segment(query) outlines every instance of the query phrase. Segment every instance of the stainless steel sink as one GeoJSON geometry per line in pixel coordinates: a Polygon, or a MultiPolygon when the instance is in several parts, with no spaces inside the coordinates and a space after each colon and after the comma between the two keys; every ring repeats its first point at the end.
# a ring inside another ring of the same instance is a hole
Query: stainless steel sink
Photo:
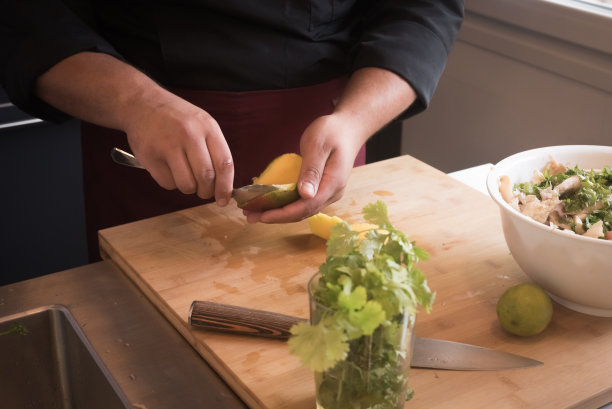
{"type": "Polygon", "coordinates": [[[86,338],[67,308],[58,304],[0,318],[0,372],[1,406],[7,408],[58,409],[99,409],[130,408],[128,401],[86,338]]]}

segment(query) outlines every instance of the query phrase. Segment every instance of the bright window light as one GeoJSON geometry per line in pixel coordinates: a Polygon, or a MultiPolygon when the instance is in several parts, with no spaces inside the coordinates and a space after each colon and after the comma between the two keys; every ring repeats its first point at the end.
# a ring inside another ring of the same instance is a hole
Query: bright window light
{"type": "Polygon", "coordinates": [[[612,17],[612,0],[544,0],[552,3],[556,3],[562,5],[576,9],[601,15],[608,17],[612,17]]]}
{"type": "Polygon", "coordinates": [[[608,9],[612,9],[612,0],[574,0],[580,3],[584,3],[593,5],[606,8],[608,9]]]}

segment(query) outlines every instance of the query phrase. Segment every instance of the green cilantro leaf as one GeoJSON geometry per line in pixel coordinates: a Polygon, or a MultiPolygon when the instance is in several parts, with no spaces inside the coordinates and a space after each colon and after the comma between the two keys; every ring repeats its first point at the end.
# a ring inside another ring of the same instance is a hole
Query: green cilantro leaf
{"type": "Polygon", "coordinates": [[[386,318],[385,312],[377,301],[368,301],[363,308],[357,311],[349,311],[349,321],[354,325],[360,328],[364,335],[371,335],[374,331],[386,318]]]}
{"type": "Polygon", "coordinates": [[[4,331],[0,332],[0,336],[8,335],[13,334],[24,335],[28,335],[30,332],[27,327],[26,327],[20,323],[16,322],[13,322],[10,327],[10,328],[4,331]]]}
{"type": "Polygon", "coordinates": [[[330,238],[327,243],[327,256],[341,256],[350,253],[354,248],[357,242],[357,236],[346,222],[334,224],[331,229],[330,238]]]}
{"type": "Polygon", "coordinates": [[[380,201],[366,205],[363,210],[364,219],[370,223],[380,226],[382,228],[386,228],[391,226],[391,223],[388,217],[387,212],[387,208],[384,202],[380,201]]]}
{"type": "Polygon", "coordinates": [[[347,337],[344,332],[332,326],[326,325],[323,320],[319,324],[312,326],[306,322],[298,323],[291,328],[292,337],[288,340],[290,352],[300,357],[302,364],[307,367],[316,372],[321,372],[331,367],[337,362],[344,359],[347,354],[349,346],[347,342],[347,337]]]}
{"type": "Polygon", "coordinates": [[[366,290],[363,286],[359,286],[353,291],[348,294],[344,292],[339,293],[338,298],[338,306],[345,309],[350,310],[357,310],[363,308],[366,303],[367,299],[367,295],[366,290]]]}

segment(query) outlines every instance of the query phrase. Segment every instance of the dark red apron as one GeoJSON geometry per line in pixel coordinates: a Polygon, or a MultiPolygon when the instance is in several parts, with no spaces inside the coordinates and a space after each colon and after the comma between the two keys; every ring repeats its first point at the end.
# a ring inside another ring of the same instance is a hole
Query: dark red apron
{"type": "MultiPolygon", "coordinates": [[[[309,87],[273,91],[235,92],[172,90],[178,95],[207,111],[218,122],[231,150],[235,168],[234,186],[241,186],[251,183],[252,177],[258,175],[272,159],[284,153],[292,152],[299,153],[299,142],[302,132],[315,118],[332,112],[335,103],[347,81],[341,79],[309,87]]],[[[210,202],[193,195],[185,195],[176,190],[168,191],[158,186],[148,172],[115,164],[110,158],[110,152],[113,147],[118,147],[129,151],[126,135],[122,132],[84,123],[82,127],[82,142],[84,177],[85,207],[89,257],[92,262],[100,259],[97,234],[98,230],[210,202]]],[[[356,167],[365,163],[365,146],[360,152],[355,162],[356,167]]]]}

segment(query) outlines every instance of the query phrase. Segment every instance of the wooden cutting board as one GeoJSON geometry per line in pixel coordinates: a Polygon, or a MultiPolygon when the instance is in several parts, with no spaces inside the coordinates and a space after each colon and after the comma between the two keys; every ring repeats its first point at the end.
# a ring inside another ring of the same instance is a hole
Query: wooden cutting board
{"type": "MultiPolygon", "coordinates": [[[[416,394],[406,408],[534,408],[597,407],[612,400],[612,319],[592,317],[574,312],[556,304],[552,323],[544,333],[532,338],[523,339],[506,334],[498,326],[495,310],[497,299],[510,285],[529,280],[513,260],[505,243],[496,206],[490,198],[410,156],[404,156],[354,169],[343,199],[324,210],[353,223],[362,221],[361,210],[368,203],[381,199],[387,204],[391,221],[431,254],[430,260],[420,264],[437,296],[432,313],[418,315],[416,329],[418,335],[469,343],[519,354],[544,362],[540,367],[492,372],[467,372],[413,369],[410,382],[416,394]]],[[[101,252],[125,272],[251,408],[313,409],[315,405],[313,373],[301,367],[297,358],[289,354],[286,342],[216,333],[190,327],[187,318],[192,300],[209,300],[308,318],[307,282],[325,259],[325,242],[309,233],[307,222],[281,225],[247,224],[240,210],[233,205],[223,208],[210,204],[100,231],[101,252]]]]}

